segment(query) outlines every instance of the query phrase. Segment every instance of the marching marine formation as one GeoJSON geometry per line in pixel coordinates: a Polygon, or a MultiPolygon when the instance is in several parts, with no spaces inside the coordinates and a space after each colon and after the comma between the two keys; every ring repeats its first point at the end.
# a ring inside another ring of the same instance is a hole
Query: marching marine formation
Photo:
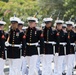
{"type": "Polygon", "coordinates": [[[11,26],[8,32],[6,34],[3,29],[3,28],[6,23],[7,22],[1,21],[0,22],[0,75],[4,75],[4,70],[5,60],[8,60],[9,62],[9,75],[42,75],[62,75],[66,74],[67,75],[71,75],[73,74],[73,70],[76,64],[75,63],[76,56],[75,55],[75,51],[76,35],[74,22],[70,21],[72,20],[66,21],[62,21],[64,20],[58,19],[56,20],[54,25],[52,27],[53,21],[54,20],[50,17],[44,18],[43,21],[42,26],[42,30],[39,26],[39,28],[37,28],[38,20],[36,17],[27,17],[28,25],[27,27],[23,26],[26,24],[19,18],[14,16],[10,18],[11,26]],[[25,27],[25,29],[22,28],[25,27]],[[53,27],[54,26],[56,27],[53,27]]]}

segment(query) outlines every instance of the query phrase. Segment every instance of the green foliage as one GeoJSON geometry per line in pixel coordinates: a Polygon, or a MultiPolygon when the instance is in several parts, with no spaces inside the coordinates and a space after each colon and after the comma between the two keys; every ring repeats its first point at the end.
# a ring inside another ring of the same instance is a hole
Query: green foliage
{"type": "Polygon", "coordinates": [[[6,27],[5,25],[5,31],[7,29],[10,24],[10,20],[9,22],[10,17],[14,15],[15,13],[16,15],[16,16],[20,17],[22,20],[26,22],[26,18],[29,16],[33,16],[38,10],[39,9],[38,4],[36,0],[9,0],[9,2],[6,2],[0,1],[0,11],[1,9],[0,14],[0,20],[3,16],[4,18],[4,19],[7,23],[6,27]]]}
{"type": "Polygon", "coordinates": [[[74,19],[76,16],[76,9],[75,11],[76,7],[76,0],[0,0],[0,20],[3,16],[4,18],[4,19],[7,23],[6,27],[5,25],[5,31],[7,29],[10,24],[9,18],[15,14],[25,22],[25,26],[26,24],[26,18],[29,16],[33,16],[37,13],[36,12],[40,13],[37,15],[38,20],[39,18],[40,23],[41,23],[43,18],[46,17],[50,17],[52,14],[52,16],[55,21],[60,11],[60,17],[59,15],[60,19],[63,19],[63,16],[65,20],[67,20],[71,17],[74,19]]]}
{"type": "Polygon", "coordinates": [[[60,18],[62,19],[64,12],[64,5],[63,7],[64,0],[38,0],[39,4],[39,6],[43,9],[42,13],[44,17],[51,16],[53,13],[53,18],[56,19],[58,15],[59,11],[60,13],[60,18]],[[54,15],[54,13],[55,13],[55,14],[54,15]]]}
{"type": "Polygon", "coordinates": [[[76,0],[65,0],[64,7],[66,8],[65,17],[68,18],[72,17],[74,19],[76,16],[76,0]]]}
{"type": "Polygon", "coordinates": [[[10,1],[8,0],[2,0],[0,1],[6,2],[10,1]]]}

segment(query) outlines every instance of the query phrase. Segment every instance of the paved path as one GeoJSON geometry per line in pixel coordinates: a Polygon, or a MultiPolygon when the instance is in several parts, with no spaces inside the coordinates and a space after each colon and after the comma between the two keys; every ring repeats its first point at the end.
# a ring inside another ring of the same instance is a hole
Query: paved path
{"type": "MultiPolygon", "coordinates": [[[[9,69],[9,68],[8,61],[4,67],[4,69],[5,75],[8,75],[9,69]]],[[[76,75],[76,69],[74,69],[73,75],[76,75]]],[[[53,64],[52,63],[52,65],[53,65],[53,64]]]]}

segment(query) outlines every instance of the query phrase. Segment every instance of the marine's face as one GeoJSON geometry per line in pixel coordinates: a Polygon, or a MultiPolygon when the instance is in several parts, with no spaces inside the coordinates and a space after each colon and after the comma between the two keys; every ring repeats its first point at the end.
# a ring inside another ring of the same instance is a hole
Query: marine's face
{"type": "Polygon", "coordinates": [[[18,23],[16,22],[12,22],[11,24],[13,29],[19,28],[18,27],[18,23]]]}
{"type": "Polygon", "coordinates": [[[60,30],[62,29],[62,24],[57,24],[57,29],[60,30]]]}
{"type": "Polygon", "coordinates": [[[51,27],[52,23],[53,22],[44,23],[46,24],[46,27],[51,27]]]}
{"type": "Polygon", "coordinates": [[[72,25],[67,25],[67,30],[72,30],[72,25]]]}
{"type": "Polygon", "coordinates": [[[0,29],[3,30],[4,29],[4,25],[2,25],[1,27],[0,25],[0,29]]]}
{"type": "Polygon", "coordinates": [[[29,25],[32,29],[32,27],[36,27],[36,22],[29,22],[29,25]]]}
{"type": "Polygon", "coordinates": [[[23,25],[18,25],[18,29],[21,30],[22,30],[23,25]]]}

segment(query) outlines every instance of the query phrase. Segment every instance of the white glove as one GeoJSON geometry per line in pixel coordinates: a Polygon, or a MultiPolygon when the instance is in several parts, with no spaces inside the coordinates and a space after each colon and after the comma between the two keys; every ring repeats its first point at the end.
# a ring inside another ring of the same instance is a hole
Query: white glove
{"type": "Polygon", "coordinates": [[[57,42],[52,42],[52,45],[55,45],[56,43],[57,42]]]}
{"type": "Polygon", "coordinates": [[[59,54],[60,53],[55,53],[55,56],[58,56],[59,54]]]}
{"type": "Polygon", "coordinates": [[[22,44],[20,44],[19,48],[23,47],[22,46],[22,44]]]}
{"type": "Polygon", "coordinates": [[[10,45],[8,41],[6,41],[5,44],[6,47],[10,46],[10,45]]]}
{"type": "Polygon", "coordinates": [[[75,43],[71,43],[69,44],[75,46],[75,43]]]}
{"type": "Polygon", "coordinates": [[[67,43],[61,43],[59,44],[65,46],[67,43]]]}

